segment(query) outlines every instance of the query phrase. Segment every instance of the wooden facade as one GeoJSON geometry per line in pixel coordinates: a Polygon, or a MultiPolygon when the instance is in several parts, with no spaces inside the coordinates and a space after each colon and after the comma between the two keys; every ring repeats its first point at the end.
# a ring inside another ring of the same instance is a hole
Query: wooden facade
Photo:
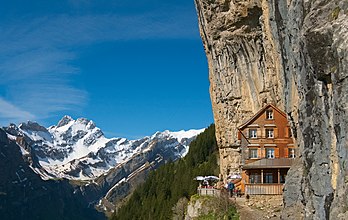
{"type": "Polygon", "coordinates": [[[249,194],[281,194],[283,185],[287,172],[291,165],[293,160],[296,156],[297,150],[292,138],[290,127],[286,118],[286,114],[273,105],[269,104],[263,108],[246,122],[239,127],[238,137],[241,143],[242,155],[242,192],[249,194]]]}

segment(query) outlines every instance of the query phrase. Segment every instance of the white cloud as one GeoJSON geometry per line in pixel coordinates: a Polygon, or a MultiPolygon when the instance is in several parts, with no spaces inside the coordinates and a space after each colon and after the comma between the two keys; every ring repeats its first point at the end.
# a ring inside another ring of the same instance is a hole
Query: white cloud
{"type": "Polygon", "coordinates": [[[0,122],[4,123],[4,125],[5,125],[11,122],[16,122],[16,123],[28,120],[30,119],[31,120],[35,119],[35,116],[32,114],[15,106],[9,102],[0,97],[0,122]]]}
{"type": "Polygon", "coordinates": [[[71,86],[64,84],[57,84],[45,82],[41,83],[33,83],[25,85],[21,88],[21,93],[24,95],[15,96],[13,97],[14,103],[23,103],[22,105],[25,109],[29,109],[33,112],[38,115],[37,118],[45,118],[50,116],[50,114],[61,111],[76,110],[80,108],[86,104],[87,100],[87,92],[82,90],[77,89],[71,86]]]}
{"type": "Polygon", "coordinates": [[[70,73],[74,73],[78,72],[78,69],[68,64],[74,58],[74,54],[62,50],[54,49],[48,49],[38,48],[35,50],[29,50],[18,54],[14,56],[10,56],[0,61],[0,77],[3,79],[0,84],[5,84],[12,81],[25,80],[29,80],[33,77],[42,78],[39,76],[46,75],[60,75],[70,73]]]}

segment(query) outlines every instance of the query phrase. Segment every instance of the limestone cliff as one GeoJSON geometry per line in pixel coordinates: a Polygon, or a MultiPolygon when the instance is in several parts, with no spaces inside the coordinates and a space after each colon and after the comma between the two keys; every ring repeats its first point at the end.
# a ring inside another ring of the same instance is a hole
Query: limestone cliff
{"type": "Polygon", "coordinates": [[[237,126],[267,103],[273,103],[286,112],[301,154],[295,166],[290,170],[285,189],[283,219],[296,219],[348,219],[348,178],[347,157],[348,139],[347,135],[348,127],[347,113],[348,109],[348,0],[195,0],[198,15],[201,34],[208,60],[211,86],[210,90],[213,107],[217,138],[220,149],[220,159],[221,173],[225,176],[238,170],[240,162],[240,151],[237,139],[237,126]]]}

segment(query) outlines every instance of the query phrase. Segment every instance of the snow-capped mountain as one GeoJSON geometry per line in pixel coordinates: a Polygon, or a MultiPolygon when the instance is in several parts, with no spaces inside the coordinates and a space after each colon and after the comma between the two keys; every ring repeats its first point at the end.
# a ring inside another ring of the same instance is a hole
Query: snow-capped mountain
{"type": "MultiPolygon", "coordinates": [[[[24,219],[28,220],[41,219],[60,220],[65,219],[84,220],[88,219],[99,220],[106,220],[105,216],[94,209],[94,206],[88,206],[90,200],[81,193],[84,192],[80,190],[75,186],[70,184],[71,181],[65,180],[43,180],[27,165],[33,161],[27,161],[31,157],[24,156],[19,146],[14,139],[16,139],[14,135],[10,138],[4,129],[0,128],[0,215],[2,220],[11,220],[24,219]]],[[[103,197],[103,194],[98,195],[103,197]]]]}
{"type": "Polygon", "coordinates": [[[168,161],[174,161],[186,155],[189,149],[189,144],[205,129],[173,132],[167,131],[161,132],[136,140],[129,140],[125,138],[106,138],[101,130],[97,127],[93,121],[84,118],[74,119],[65,115],[56,125],[46,128],[35,122],[28,121],[17,126],[12,124],[4,129],[10,142],[16,143],[25,162],[31,170],[43,180],[65,181],[67,178],[74,188],[74,193],[81,194],[90,206],[95,206],[102,212],[113,212],[116,203],[125,197],[138,185],[145,180],[148,173],[168,161]]]}
{"type": "Polygon", "coordinates": [[[174,132],[167,131],[154,133],[154,135],[136,140],[129,140],[125,138],[106,138],[101,130],[97,127],[93,121],[83,118],[75,120],[68,116],[64,116],[57,125],[46,128],[35,122],[22,123],[18,127],[11,125],[7,130],[10,135],[24,138],[31,148],[31,153],[36,156],[41,167],[41,171],[36,170],[44,179],[53,178],[63,178],[79,180],[92,180],[103,174],[107,173],[110,169],[123,164],[138,154],[153,150],[160,145],[163,151],[167,151],[165,160],[175,160],[186,155],[188,151],[188,146],[193,139],[205,129],[174,132]]]}

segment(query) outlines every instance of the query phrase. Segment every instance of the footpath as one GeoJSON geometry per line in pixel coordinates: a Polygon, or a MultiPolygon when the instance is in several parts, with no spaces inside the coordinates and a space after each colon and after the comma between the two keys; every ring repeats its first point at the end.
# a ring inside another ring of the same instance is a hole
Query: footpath
{"type": "Polygon", "coordinates": [[[248,201],[245,197],[230,198],[235,203],[240,216],[240,220],[269,220],[267,219],[275,220],[279,220],[281,211],[283,206],[282,205],[282,196],[259,196],[255,197],[251,197],[248,201]]]}

